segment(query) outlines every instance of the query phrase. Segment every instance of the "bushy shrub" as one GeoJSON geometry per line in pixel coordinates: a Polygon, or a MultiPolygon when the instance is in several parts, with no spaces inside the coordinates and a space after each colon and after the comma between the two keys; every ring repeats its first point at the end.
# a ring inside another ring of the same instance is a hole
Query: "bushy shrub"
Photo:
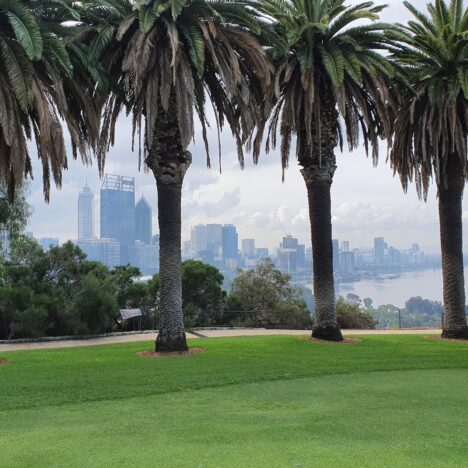
{"type": "Polygon", "coordinates": [[[351,303],[346,301],[344,298],[340,297],[336,303],[336,310],[338,325],[343,329],[374,329],[377,323],[369,313],[356,302],[351,303]]]}
{"type": "Polygon", "coordinates": [[[286,302],[281,302],[269,311],[265,311],[262,315],[262,325],[267,328],[286,329],[310,329],[312,325],[312,318],[304,303],[286,302]]]}
{"type": "Polygon", "coordinates": [[[227,298],[225,316],[232,325],[239,325],[251,327],[259,327],[300,329],[310,328],[312,323],[310,313],[304,300],[304,293],[301,289],[291,285],[289,276],[282,273],[275,268],[271,260],[267,259],[258,264],[255,270],[246,270],[238,271],[237,275],[232,284],[232,289],[227,298]]]}

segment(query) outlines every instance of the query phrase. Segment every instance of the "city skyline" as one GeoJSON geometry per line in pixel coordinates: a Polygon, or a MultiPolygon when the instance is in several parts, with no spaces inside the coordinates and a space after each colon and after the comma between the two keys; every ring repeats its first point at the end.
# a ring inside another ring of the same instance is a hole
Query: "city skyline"
{"type": "MultiPolygon", "coordinates": [[[[414,193],[405,195],[396,190],[394,198],[399,199],[408,206],[406,210],[396,206],[379,207],[376,203],[370,204],[358,199],[354,201],[333,202],[333,237],[348,238],[354,243],[362,247],[370,245],[374,238],[383,235],[392,239],[394,244],[401,248],[407,244],[407,239],[416,239],[428,253],[436,253],[440,252],[436,202],[434,194],[432,202],[433,206],[418,202],[414,193]]],[[[303,243],[310,243],[309,223],[306,206],[306,196],[304,192],[301,208],[286,205],[282,205],[266,213],[255,209],[253,202],[251,214],[243,210],[237,212],[228,205],[239,203],[240,194],[237,189],[224,193],[219,201],[219,208],[215,202],[195,202],[193,198],[212,198],[214,186],[218,186],[221,175],[211,172],[215,183],[204,184],[195,191],[195,195],[187,196],[187,192],[191,192],[193,187],[186,187],[184,191],[182,237],[187,241],[190,237],[191,226],[204,223],[221,224],[230,222],[236,224],[243,238],[254,238],[264,247],[272,248],[277,240],[284,232],[277,222],[277,218],[303,243]],[[196,205],[197,216],[190,216],[191,205],[196,205]]],[[[39,210],[35,204],[35,212],[27,228],[42,237],[51,236],[60,238],[61,242],[76,238],[77,226],[76,216],[67,208],[63,217],[57,218],[51,214],[57,204],[62,204],[61,195],[57,192],[50,205],[42,205],[39,210]],[[47,219],[38,222],[39,217],[47,219]]],[[[146,200],[153,209],[152,225],[153,232],[157,232],[157,212],[154,208],[157,204],[156,190],[151,181],[148,185],[147,176],[142,180],[137,174],[135,178],[137,186],[144,191],[146,200]]],[[[69,199],[71,190],[76,201],[76,193],[83,187],[74,182],[63,185],[69,199]]],[[[288,171],[286,181],[288,185],[295,185],[294,191],[303,191],[303,182],[295,177],[294,183],[288,184],[295,166],[288,171]]],[[[95,196],[95,203],[100,203],[100,194],[92,186],[95,196]]],[[[197,168],[194,177],[203,176],[204,168],[197,168]]],[[[94,218],[95,227],[101,223],[97,212],[94,218]]],[[[284,193],[286,188],[279,183],[278,190],[284,193]]],[[[464,210],[464,219],[468,219],[468,210],[464,210]]],[[[371,169],[372,171],[381,172],[383,168],[371,169]]],[[[231,167],[230,172],[234,173],[239,170],[231,167]]],[[[369,184],[378,185],[374,178],[369,184]]],[[[34,199],[40,196],[40,192],[36,192],[34,199]]],[[[96,186],[102,182],[97,177],[96,186]]],[[[241,178],[247,171],[243,172],[238,174],[241,178]]],[[[228,169],[224,168],[223,173],[228,173],[228,169]]],[[[256,172],[259,168],[250,168],[256,172]]],[[[301,197],[294,196],[295,201],[301,197]]],[[[340,171],[336,171],[339,179],[340,171]]],[[[398,184],[397,189],[402,190],[398,184]]]]}
{"type": "Polygon", "coordinates": [[[76,242],[90,260],[99,261],[110,267],[128,264],[137,266],[144,275],[153,275],[159,271],[159,245],[158,236],[152,236],[152,211],[151,207],[143,196],[135,204],[135,179],[131,177],[113,174],[105,174],[99,193],[99,212],[100,224],[99,237],[96,236],[92,228],[94,224],[94,195],[87,183],[83,189],[78,195],[78,238],[76,242]]]}
{"type": "MultiPolygon", "coordinates": [[[[87,182],[77,194],[77,207],[78,237],[75,242],[86,254],[89,260],[99,261],[110,267],[128,264],[138,267],[144,276],[153,275],[159,271],[159,234],[153,234],[151,206],[143,195],[135,202],[136,184],[134,178],[115,174],[105,174],[99,193],[99,201],[94,201],[94,193],[87,182]],[[96,202],[99,206],[100,228],[98,238],[94,231],[96,202]]],[[[219,268],[229,282],[237,269],[254,269],[259,261],[267,257],[271,258],[280,271],[290,275],[293,281],[299,284],[309,284],[312,273],[312,251],[310,243],[303,243],[289,231],[278,217],[277,222],[284,234],[277,239],[273,247],[263,247],[260,240],[244,236],[233,223],[219,223],[198,224],[190,228],[190,240],[184,240],[182,254],[184,259],[196,259],[219,268]]],[[[356,246],[350,240],[333,238],[333,259],[334,273],[337,280],[354,281],[373,275],[439,266],[440,256],[426,255],[414,239],[403,248],[396,248],[382,236],[374,237],[372,245],[356,246]]],[[[59,239],[49,236],[36,239],[44,249],[59,245],[59,239]]]]}
{"type": "MultiPolygon", "coordinates": [[[[141,191],[141,197],[135,202],[135,198],[131,198],[134,205],[135,231],[134,240],[141,240],[147,243],[157,231],[157,214],[157,210],[153,210],[152,205],[141,191]],[[143,236],[138,234],[138,225],[139,223],[141,232],[146,231],[145,240],[139,238],[143,236]],[[140,216],[138,216],[140,206],[140,216]]],[[[232,225],[236,227],[238,234],[238,238],[239,250],[243,250],[242,245],[244,241],[252,241],[257,248],[266,248],[261,239],[251,238],[238,230],[236,225],[227,219],[222,223],[218,223],[202,222],[189,227],[190,235],[183,238],[183,242],[193,242],[194,230],[200,227],[206,227],[209,232],[204,234],[206,244],[206,237],[214,238],[218,235],[218,247],[221,248],[222,244],[222,227],[232,225]],[[215,234],[217,229],[219,229],[219,233],[215,234]],[[211,229],[211,236],[209,233],[211,229]]],[[[83,196],[83,192],[90,193],[94,201],[93,210],[93,220],[95,226],[96,224],[96,216],[100,222],[99,214],[101,210],[95,210],[96,203],[100,203],[99,199],[94,199],[94,193],[86,181],[82,189],[79,193],[79,199],[83,196]]],[[[281,221],[278,218],[276,221],[280,234],[279,238],[290,236],[297,239],[302,243],[310,247],[310,240],[303,242],[301,240],[294,231],[289,233],[281,221]]],[[[381,233],[365,244],[357,244],[353,243],[353,248],[362,249],[367,249],[371,246],[375,247],[375,240],[382,239],[387,237],[381,233]]],[[[418,238],[407,242],[403,245],[397,245],[397,249],[405,249],[409,244],[413,243],[422,244],[418,238]]],[[[133,177],[128,179],[133,179],[131,183],[134,196],[137,194],[137,187],[133,177]]],[[[342,243],[349,245],[350,241],[333,236],[334,241],[338,239],[342,243]]],[[[125,176],[110,174],[106,173],[105,177],[126,178],[125,176]]],[[[266,247],[270,250],[274,249],[277,243],[277,239],[273,239],[271,247],[266,247]]],[[[65,239],[64,240],[74,240],[79,239],[79,236],[65,239]]],[[[100,231],[99,237],[114,237],[112,236],[102,235],[100,231]]],[[[80,209],[78,203],[78,220],[80,217],[80,209]]],[[[103,187],[106,182],[102,182],[101,189],[101,193],[103,187]]],[[[207,250],[201,247],[194,250],[207,250]]],[[[435,252],[427,252],[432,254],[435,252]]]]}

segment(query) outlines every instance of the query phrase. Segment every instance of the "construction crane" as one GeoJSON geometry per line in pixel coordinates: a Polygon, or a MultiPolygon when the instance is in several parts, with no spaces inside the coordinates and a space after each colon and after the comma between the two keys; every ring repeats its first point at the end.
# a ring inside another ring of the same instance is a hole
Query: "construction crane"
{"type": "Polygon", "coordinates": [[[288,233],[283,224],[280,220],[278,216],[276,215],[275,214],[275,218],[277,222],[280,226],[284,232],[286,236],[286,237],[290,238],[292,237],[291,233],[288,233]]]}

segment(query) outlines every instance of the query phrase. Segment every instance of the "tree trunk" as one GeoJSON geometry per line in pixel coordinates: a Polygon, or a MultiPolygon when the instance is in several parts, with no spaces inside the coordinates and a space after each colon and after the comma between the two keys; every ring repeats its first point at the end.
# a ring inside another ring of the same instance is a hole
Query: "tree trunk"
{"type": "MultiPolygon", "coordinates": [[[[313,260],[313,280],[315,307],[315,321],[311,337],[332,341],[342,341],[343,339],[336,317],[336,312],[333,269],[333,257],[331,211],[331,197],[330,192],[336,165],[334,150],[337,144],[337,122],[338,116],[333,99],[322,99],[320,132],[321,136],[321,142],[319,146],[316,131],[313,137],[313,152],[305,144],[299,153],[299,163],[304,167],[301,171],[307,187],[310,219],[313,260]]],[[[303,134],[302,142],[306,141],[303,134]]]]}
{"type": "Polygon", "coordinates": [[[445,315],[442,337],[456,339],[468,339],[468,329],[465,310],[464,268],[463,261],[462,232],[462,199],[464,187],[463,172],[458,158],[455,156],[449,159],[446,169],[446,185],[442,182],[438,185],[440,232],[442,259],[443,285],[443,292],[445,315]]]}
{"type": "Polygon", "coordinates": [[[152,145],[149,151],[146,163],[155,176],[158,194],[158,216],[160,236],[160,273],[159,296],[160,322],[159,331],[156,341],[156,352],[186,351],[188,349],[184,327],[182,304],[181,249],[181,207],[182,185],[185,174],[191,163],[191,154],[182,147],[177,118],[176,106],[172,105],[166,113],[160,110],[156,121],[152,145]]]}

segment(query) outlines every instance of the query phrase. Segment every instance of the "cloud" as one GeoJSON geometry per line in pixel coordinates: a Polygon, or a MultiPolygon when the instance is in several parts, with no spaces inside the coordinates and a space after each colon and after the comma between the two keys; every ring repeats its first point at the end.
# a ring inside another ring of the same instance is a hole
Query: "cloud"
{"type": "Polygon", "coordinates": [[[238,206],[240,201],[240,189],[237,188],[229,192],[224,192],[220,199],[216,200],[216,191],[214,191],[214,195],[212,199],[209,188],[209,186],[204,190],[198,190],[192,193],[191,198],[184,200],[183,209],[188,212],[190,217],[196,218],[202,215],[204,219],[211,218],[215,218],[228,215],[229,211],[238,206]]]}

